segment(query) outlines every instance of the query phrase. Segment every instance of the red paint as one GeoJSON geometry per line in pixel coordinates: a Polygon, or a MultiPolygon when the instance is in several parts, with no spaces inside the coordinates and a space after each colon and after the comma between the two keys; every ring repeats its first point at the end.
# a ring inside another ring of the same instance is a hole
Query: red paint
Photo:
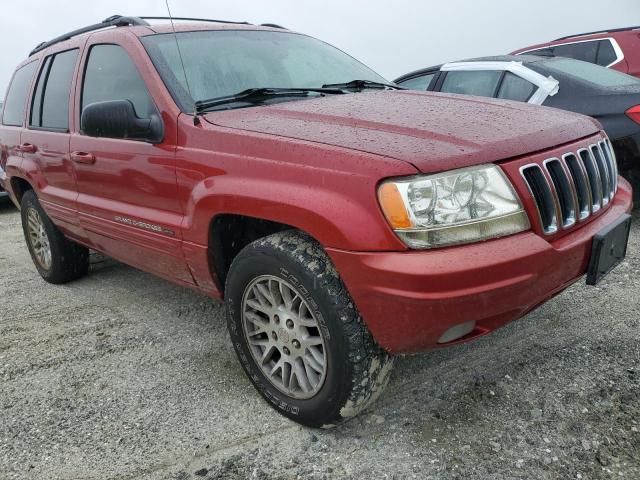
{"type": "MultiPolygon", "coordinates": [[[[483,334],[526,313],[584,274],[591,239],[597,230],[630,209],[630,188],[623,181],[615,201],[585,223],[544,239],[536,220],[535,208],[517,168],[602,138],[597,122],[572,113],[497,100],[413,92],[384,92],[353,94],[206,114],[196,126],[192,117],[179,111],[136,36],[151,33],[147,27],[111,29],[74,38],[31,57],[40,63],[47,55],[70,48],[80,49],[70,102],[70,132],[61,133],[0,126],[1,164],[4,170],[0,183],[15,197],[11,181],[25,180],[36,190],[48,214],[69,237],[126,263],[220,298],[222,288],[212,269],[209,239],[213,218],[222,214],[239,214],[286,224],[311,234],[327,250],[376,339],[393,353],[435,347],[438,338],[448,327],[471,319],[479,322],[471,336],[483,334]],[[471,245],[426,251],[409,251],[388,226],[377,203],[376,190],[381,180],[497,161],[511,179],[532,220],[533,230],[503,239],[471,245]],[[90,45],[109,42],[123,46],[135,63],[164,121],[165,138],[161,144],[86,137],[79,130],[82,74],[90,45]],[[35,148],[30,152],[18,148],[27,142],[35,148]]],[[[191,29],[219,27],[189,25],[191,29]]]]}
{"type": "Polygon", "coordinates": [[[527,51],[560,45],[588,40],[594,40],[612,38],[616,40],[623,53],[624,57],[621,61],[610,67],[611,68],[640,78],[640,32],[636,29],[630,29],[626,30],[613,32],[606,32],[588,35],[578,35],[551,42],[534,45],[516,50],[510,54],[521,54],[527,51]]]}

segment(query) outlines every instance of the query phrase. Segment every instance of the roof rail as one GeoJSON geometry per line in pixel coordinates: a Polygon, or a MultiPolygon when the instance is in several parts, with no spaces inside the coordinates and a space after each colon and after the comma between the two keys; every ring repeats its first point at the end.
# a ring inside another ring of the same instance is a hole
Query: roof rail
{"type": "Polygon", "coordinates": [[[78,29],[57,37],[49,41],[43,42],[38,45],[30,52],[29,57],[51,46],[69,39],[75,36],[109,27],[134,26],[148,26],[148,23],[139,17],[134,17],[115,15],[106,19],[99,23],[78,29]]]}
{"type": "Polygon", "coordinates": [[[231,24],[250,25],[250,23],[245,21],[235,21],[221,20],[198,18],[185,17],[151,16],[143,16],[141,17],[137,17],[143,20],[173,20],[184,21],[205,22],[220,23],[227,24],[231,24]]]}
{"type": "Polygon", "coordinates": [[[554,41],[560,41],[576,37],[586,36],[591,35],[608,33],[612,33],[625,31],[639,29],[640,26],[634,26],[630,27],[612,29],[596,31],[584,33],[574,35],[570,35],[553,40],[554,41]]]}
{"type": "Polygon", "coordinates": [[[264,23],[259,26],[274,28],[280,29],[284,29],[286,30],[288,28],[278,25],[279,24],[268,23],[264,23]]]}

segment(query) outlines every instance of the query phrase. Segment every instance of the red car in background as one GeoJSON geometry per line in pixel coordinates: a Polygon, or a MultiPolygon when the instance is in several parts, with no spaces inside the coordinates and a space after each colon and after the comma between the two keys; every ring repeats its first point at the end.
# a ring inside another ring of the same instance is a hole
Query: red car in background
{"type": "Polygon", "coordinates": [[[527,47],[511,52],[515,55],[526,54],[532,55],[568,57],[596,64],[638,77],[640,77],[640,26],[593,32],[563,37],[550,42],[527,47]]]}

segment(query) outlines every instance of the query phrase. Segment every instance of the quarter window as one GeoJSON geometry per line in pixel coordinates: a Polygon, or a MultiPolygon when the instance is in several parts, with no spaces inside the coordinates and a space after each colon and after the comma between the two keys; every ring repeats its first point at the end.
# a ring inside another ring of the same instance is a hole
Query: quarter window
{"type": "Polygon", "coordinates": [[[505,76],[498,92],[498,98],[524,102],[528,101],[536,89],[536,86],[528,81],[510,72],[506,72],[505,76]]]}
{"type": "Polygon", "coordinates": [[[398,83],[400,85],[408,89],[425,91],[429,86],[431,82],[435,75],[435,73],[433,73],[411,78],[398,83]]]}
{"type": "Polygon", "coordinates": [[[617,55],[613,46],[610,40],[602,40],[600,44],[597,56],[597,64],[605,67],[610,65],[617,60],[617,55]]]}
{"type": "Polygon", "coordinates": [[[448,71],[441,89],[442,92],[472,95],[490,97],[494,96],[497,86],[503,72],[499,71],[448,71]]]}
{"type": "Polygon", "coordinates": [[[75,70],[79,50],[75,49],[48,57],[45,61],[39,75],[35,93],[33,98],[30,122],[30,126],[40,128],[69,131],[69,104],[73,74],[75,70]]]}
{"type": "Polygon", "coordinates": [[[92,47],[86,66],[82,96],[82,109],[92,103],[117,100],[129,100],[133,105],[138,118],[149,118],[155,110],[145,84],[134,63],[125,50],[118,45],[106,44],[92,47]]]}
{"type": "Polygon", "coordinates": [[[37,67],[37,62],[32,62],[17,70],[9,88],[3,112],[3,124],[13,126],[22,126],[24,119],[24,110],[31,83],[37,67]]]}

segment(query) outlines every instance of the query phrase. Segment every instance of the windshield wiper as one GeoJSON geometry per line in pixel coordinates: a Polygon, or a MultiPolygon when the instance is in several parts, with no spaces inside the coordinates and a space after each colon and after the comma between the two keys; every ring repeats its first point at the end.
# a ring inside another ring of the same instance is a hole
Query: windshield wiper
{"type": "Polygon", "coordinates": [[[304,97],[308,96],[312,93],[327,94],[344,94],[345,92],[338,88],[323,88],[253,88],[242,91],[232,95],[219,97],[195,102],[195,110],[197,114],[216,107],[239,102],[259,102],[263,100],[278,97],[304,97]]]}
{"type": "Polygon", "coordinates": [[[404,90],[404,88],[394,84],[367,80],[353,80],[345,83],[325,84],[323,88],[353,89],[361,91],[365,89],[383,89],[404,90]]]}

